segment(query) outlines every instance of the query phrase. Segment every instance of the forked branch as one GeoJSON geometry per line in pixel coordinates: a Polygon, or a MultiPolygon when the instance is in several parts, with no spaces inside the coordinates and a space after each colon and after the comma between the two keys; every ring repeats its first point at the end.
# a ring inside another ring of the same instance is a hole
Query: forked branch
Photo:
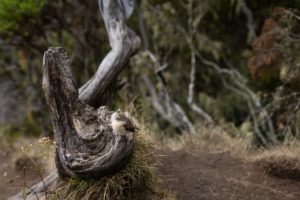
{"type": "MultiPolygon", "coordinates": [[[[55,182],[58,176],[63,176],[85,178],[94,178],[113,173],[120,169],[128,160],[133,148],[133,140],[132,133],[122,136],[112,131],[110,120],[112,113],[107,107],[103,106],[98,109],[94,108],[105,104],[105,96],[109,88],[115,81],[118,75],[128,61],[138,50],[140,46],[140,39],[134,32],[125,25],[124,17],[117,0],[103,0],[102,3],[104,10],[103,17],[108,34],[110,43],[112,49],[104,59],[95,75],[83,86],[78,91],[78,89],[72,74],[67,56],[65,52],[62,48],[51,48],[44,54],[43,67],[43,86],[47,102],[50,109],[50,114],[54,128],[55,140],[57,145],[56,156],[57,172],[53,172],[49,177],[45,179],[46,184],[43,188],[40,183],[32,187],[39,197],[43,196],[43,191],[55,182]]],[[[34,199],[33,193],[27,192],[27,199],[34,199]]],[[[10,199],[22,199],[22,193],[20,193],[10,199]]]]}

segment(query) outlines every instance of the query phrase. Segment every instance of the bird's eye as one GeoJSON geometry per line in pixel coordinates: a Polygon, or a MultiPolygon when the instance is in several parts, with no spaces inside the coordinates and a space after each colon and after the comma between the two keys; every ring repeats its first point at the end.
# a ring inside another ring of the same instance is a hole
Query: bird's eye
{"type": "Polygon", "coordinates": [[[120,121],[121,121],[121,118],[115,118],[120,121]]]}

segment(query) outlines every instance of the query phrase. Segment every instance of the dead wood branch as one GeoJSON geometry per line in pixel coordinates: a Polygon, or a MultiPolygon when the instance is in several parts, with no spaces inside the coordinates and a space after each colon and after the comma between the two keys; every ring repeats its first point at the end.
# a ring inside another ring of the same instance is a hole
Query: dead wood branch
{"type": "Polygon", "coordinates": [[[241,75],[242,74],[236,73],[234,69],[224,69],[219,66],[215,63],[211,61],[204,59],[200,53],[196,52],[198,57],[204,64],[209,66],[213,68],[219,75],[224,87],[233,92],[241,96],[247,100],[249,109],[254,125],[255,131],[258,136],[266,147],[270,145],[266,141],[270,141],[272,145],[278,144],[278,141],[275,132],[273,123],[270,116],[265,107],[261,103],[258,96],[244,83],[245,78],[240,79],[241,75]],[[262,118],[263,116],[263,120],[257,120],[260,113],[262,118]],[[262,132],[266,134],[264,136],[262,132]]]}
{"type": "Polygon", "coordinates": [[[112,112],[105,107],[100,107],[99,109],[95,109],[79,100],[78,94],[78,90],[72,75],[66,54],[62,48],[51,48],[44,54],[44,69],[43,86],[47,102],[50,109],[50,113],[54,129],[55,136],[55,140],[57,144],[57,163],[59,175],[64,175],[84,178],[94,178],[109,174],[118,170],[126,161],[132,150],[133,144],[131,139],[118,135],[111,130],[110,119],[112,112]]]}
{"type": "MultiPolygon", "coordinates": [[[[196,14],[198,16],[194,16],[192,10],[189,11],[190,14],[188,22],[188,32],[185,32],[185,37],[190,49],[191,53],[191,64],[190,77],[190,81],[188,89],[188,95],[187,102],[191,110],[195,112],[203,118],[208,122],[212,124],[214,123],[214,122],[213,118],[194,102],[194,89],[196,77],[195,78],[196,72],[196,54],[194,46],[193,47],[194,39],[195,35],[197,32],[198,27],[203,17],[206,14],[207,10],[204,5],[203,7],[204,7],[202,11],[196,14]],[[194,20],[195,17],[196,17],[197,21],[196,20],[197,23],[192,24],[194,20]]],[[[190,0],[189,4],[193,4],[193,0],[190,0]]],[[[192,9],[192,6],[189,6],[190,9],[192,9]]]]}
{"type": "MultiPolygon", "coordinates": [[[[128,61],[138,50],[140,46],[140,40],[133,31],[125,25],[124,17],[121,11],[117,0],[108,0],[103,2],[104,11],[103,16],[112,49],[104,59],[95,75],[83,86],[79,90],[79,92],[71,71],[68,59],[65,52],[62,48],[51,48],[44,54],[43,69],[43,86],[53,125],[57,147],[56,152],[56,158],[57,172],[54,172],[45,180],[46,186],[42,187],[40,183],[32,187],[35,192],[40,195],[57,179],[58,175],[63,176],[85,178],[95,178],[114,173],[120,169],[128,161],[133,149],[133,138],[132,133],[122,136],[112,131],[110,120],[112,113],[108,108],[103,106],[98,109],[94,108],[100,105],[105,105],[105,97],[109,87],[114,83],[118,75],[128,61]]],[[[20,199],[22,192],[10,199],[20,199]]],[[[33,197],[33,192],[28,192],[27,197],[33,197]]]]}
{"type": "Polygon", "coordinates": [[[103,1],[104,12],[103,13],[103,17],[109,38],[111,50],[104,59],[100,65],[95,75],[85,84],[79,89],[80,99],[84,102],[88,104],[96,107],[100,105],[105,102],[104,98],[104,94],[108,89],[108,88],[116,77],[124,67],[129,58],[135,54],[139,50],[140,44],[140,38],[129,28],[125,24],[124,17],[118,4],[117,0],[111,0],[107,1],[103,1]]]}
{"type": "Polygon", "coordinates": [[[239,0],[239,3],[241,7],[243,12],[247,18],[247,25],[249,32],[249,37],[250,43],[252,43],[256,40],[257,36],[255,32],[255,26],[252,12],[248,7],[245,1],[246,0],[239,0]]]}
{"type": "Polygon", "coordinates": [[[162,84],[162,88],[157,90],[153,84],[148,76],[144,76],[143,79],[150,94],[151,102],[153,107],[160,116],[174,127],[179,129],[182,132],[186,132],[195,133],[195,129],[193,123],[189,119],[184,111],[179,104],[174,101],[174,100],[169,94],[165,77],[163,71],[170,65],[166,62],[161,64],[157,56],[149,50],[149,39],[146,30],[146,28],[140,7],[140,1],[136,1],[138,2],[138,8],[139,24],[142,35],[142,38],[145,45],[145,53],[149,57],[153,64],[153,70],[156,76],[156,80],[162,84]]]}
{"type": "Polygon", "coordinates": [[[162,116],[164,120],[168,121],[173,126],[183,132],[184,131],[188,131],[192,133],[195,133],[195,129],[193,124],[190,121],[185,113],[180,106],[180,105],[173,101],[170,97],[165,87],[157,91],[154,86],[153,84],[147,76],[144,76],[143,79],[150,93],[151,99],[152,104],[156,111],[162,116]]]}

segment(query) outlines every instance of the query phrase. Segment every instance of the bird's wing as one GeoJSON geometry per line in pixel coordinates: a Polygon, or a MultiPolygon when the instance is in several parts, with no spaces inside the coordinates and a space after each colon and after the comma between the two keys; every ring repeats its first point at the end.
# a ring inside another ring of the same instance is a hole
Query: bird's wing
{"type": "Polygon", "coordinates": [[[135,132],[135,128],[132,123],[128,118],[125,118],[124,128],[126,131],[135,132]]]}
{"type": "Polygon", "coordinates": [[[125,124],[124,127],[125,130],[131,132],[135,132],[135,128],[131,125],[125,124]]]}

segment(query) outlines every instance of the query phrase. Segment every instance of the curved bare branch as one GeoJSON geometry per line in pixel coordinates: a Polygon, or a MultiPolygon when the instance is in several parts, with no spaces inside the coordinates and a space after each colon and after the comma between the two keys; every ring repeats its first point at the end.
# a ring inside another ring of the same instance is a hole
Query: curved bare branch
{"type": "MultiPolygon", "coordinates": [[[[45,181],[45,187],[40,183],[32,187],[33,191],[37,193],[39,197],[43,195],[44,190],[54,183],[58,176],[73,176],[83,178],[94,178],[116,172],[119,169],[126,163],[133,149],[133,138],[132,133],[122,136],[112,131],[110,120],[112,112],[105,107],[100,107],[98,110],[90,106],[97,107],[104,104],[105,94],[120,72],[124,68],[130,57],[136,53],[140,46],[140,39],[133,31],[126,26],[124,18],[117,0],[104,0],[103,5],[104,10],[103,15],[105,24],[109,37],[110,44],[112,49],[104,59],[95,75],[83,86],[78,90],[72,74],[66,54],[62,48],[50,48],[44,55],[43,67],[44,71],[43,86],[47,102],[50,108],[50,113],[54,128],[56,142],[58,147],[56,153],[56,157],[57,171],[53,172],[45,181]]],[[[22,199],[22,192],[10,199],[22,199]]],[[[28,199],[33,198],[32,192],[27,194],[28,199]]]]}
{"type": "Polygon", "coordinates": [[[108,88],[109,87],[128,61],[130,57],[138,51],[140,47],[140,38],[129,28],[125,25],[125,21],[119,5],[117,0],[109,0],[103,1],[103,17],[109,38],[111,50],[104,59],[100,65],[95,75],[86,83],[79,89],[79,96],[82,101],[92,106],[96,107],[104,103],[103,97],[108,88]]]}

